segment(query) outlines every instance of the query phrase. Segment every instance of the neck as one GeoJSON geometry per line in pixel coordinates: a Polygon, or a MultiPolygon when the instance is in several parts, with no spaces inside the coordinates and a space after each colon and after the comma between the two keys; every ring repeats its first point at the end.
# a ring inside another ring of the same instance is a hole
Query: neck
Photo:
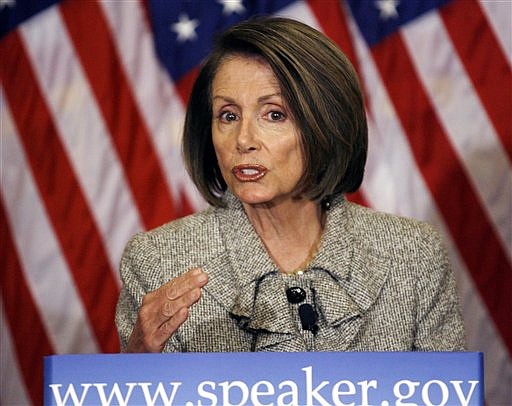
{"type": "Polygon", "coordinates": [[[298,231],[307,232],[318,232],[322,226],[322,211],[319,204],[308,200],[298,200],[298,199],[281,204],[272,206],[262,205],[248,205],[244,204],[244,208],[250,221],[258,234],[262,238],[285,237],[288,235],[296,235],[298,231]]]}
{"type": "Polygon", "coordinates": [[[249,219],[266,248],[269,254],[279,268],[286,273],[292,272],[301,267],[312,259],[319,244],[323,228],[322,210],[319,204],[308,200],[295,200],[273,206],[261,206],[243,205],[249,219]]]}

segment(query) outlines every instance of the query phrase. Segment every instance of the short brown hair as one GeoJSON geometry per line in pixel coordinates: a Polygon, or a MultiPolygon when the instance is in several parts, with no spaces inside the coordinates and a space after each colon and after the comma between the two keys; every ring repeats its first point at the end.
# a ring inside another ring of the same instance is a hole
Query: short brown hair
{"type": "Polygon", "coordinates": [[[192,179],[205,199],[212,205],[222,206],[222,196],[227,187],[217,162],[211,135],[212,109],[211,84],[220,65],[227,56],[237,55],[261,58],[269,64],[277,78],[284,99],[299,130],[304,159],[305,172],[298,186],[298,193],[312,200],[323,200],[340,193],[356,191],[362,182],[367,151],[367,126],[363,98],[357,75],[348,59],[336,45],[323,34],[309,26],[291,19],[275,17],[259,17],[234,25],[222,34],[215,43],[213,50],[203,64],[193,87],[187,109],[183,138],[183,151],[186,167],[192,179]]]}

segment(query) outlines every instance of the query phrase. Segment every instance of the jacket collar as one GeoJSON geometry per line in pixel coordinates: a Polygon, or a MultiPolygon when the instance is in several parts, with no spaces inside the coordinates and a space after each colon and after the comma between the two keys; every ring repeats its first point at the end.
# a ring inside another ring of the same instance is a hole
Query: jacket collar
{"type": "MultiPolygon", "coordinates": [[[[241,327],[248,330],[275,333],[268,345],[294,339],[297,335],[297,327],[292,317],[282,317],[291,311],[284,292],[286,287],[283,277],[268,255],[262,242],[249,221],[240,201],[227,192],[226,198],[227,208],[215,209],[224,245],[221,255],[205,264],[205,270],[210,274],[210,280],[205,289],[213,296],[238,320],[241,327]]],[[[327,215],[326,227],[319,251],[311,265],[311,270],[302,276],[310,279],[319,306],[328,324],[334,327],[345,321],[364,314],[377,298],[384,283],[389,267],[387,260],[376,255],[358,239],[348,202],[340,195],[332,203],[327,215]]]]}

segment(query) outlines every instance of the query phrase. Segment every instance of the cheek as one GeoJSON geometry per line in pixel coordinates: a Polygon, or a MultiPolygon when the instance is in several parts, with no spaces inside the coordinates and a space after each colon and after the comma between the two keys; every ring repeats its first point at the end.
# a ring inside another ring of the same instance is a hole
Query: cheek
{"type": "Polygon", "coordinates": [[[302,174],[304,168],[303,159],[303,154],[301,149],[298,143],[296,143],[290,147],[285,155],[284,153],[285,159],[288,163],[288,167],[295,172],[299,171],[298,172],[302,174]]]}
{"type": "Polygon", "coordinates": [[[228,150],[224,144],[217,142],[216,143],[214,139],[213,144],[218,164],[222,171],[224,167],[229,164],[229,155],[228,150]]]}
{"type": "Polygon", "coordinates": [[[292,159],[292,161],[289,166],[289,171],[290,177],[292,177],[296,179],[301,179],[304,174],[304,166],[300,158],[300,156],[295,155],[292,159]]]}
{"type": "Polygon", "coordinates": [[[222,153],[223,147],[222,149],[222,144],[221,144],[219,139],[216,135],[215,137],[215,132],[212,131],[212,142],[215,153],[217,157],[217,159],[219,159],[222,153]]]}
{"type": "Polygon", "coordinates": [[[222,133],[217,130],[212,132],[212,142],[219,164],[221,160],[224,161],[231,155],[232,147],[233,149],[231,138],[227,132],[222,133]]]}

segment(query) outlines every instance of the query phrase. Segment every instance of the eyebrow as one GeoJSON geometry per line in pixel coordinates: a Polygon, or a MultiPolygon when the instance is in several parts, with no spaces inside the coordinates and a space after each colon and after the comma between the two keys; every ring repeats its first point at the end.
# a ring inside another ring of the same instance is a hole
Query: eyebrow
{"type": "Polygon", "coordinates": [[[273,93],[273,94],[262,96],[258,98],[258,102],[262,102],[267,101],[267,100],[277,96],[278,97],[282,97],[281,93],[273,93]]]}
{"type": "MultiPolygon", "coordinates": [[[[274,97],[282,97],[281,93],[275,93],[271,94],[262,96],[257,99],[258,103],[261,103],[266,101],[274,97]]],[[[237,104],[235,100],[229,97],[220,95],[213,96],[213,100],[219,99],[227,102],[233,104],[237,104]]]]}

